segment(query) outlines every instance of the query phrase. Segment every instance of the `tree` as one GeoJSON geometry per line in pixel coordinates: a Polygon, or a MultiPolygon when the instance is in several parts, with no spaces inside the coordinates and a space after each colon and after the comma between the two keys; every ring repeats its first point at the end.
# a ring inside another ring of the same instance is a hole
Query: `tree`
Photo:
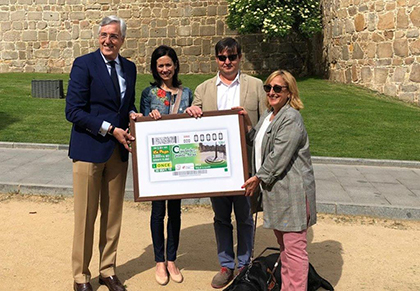
{"type": "MultiPolygon", "coordinates": [[[[290,35],[306,41],[308,50],[309,50],[311,45],[310,40],[311,37],[322,30],[322,20],[320,4],[319,0],[228,0],[229,4],[229,14],[227,18],[227,23],[230,29],[237,30],[239,34],[262,33],[265,40],[281,37],[282,38],[290,35]]],[[[301,58],[306,67],[303,71],[308,71],[309,61],[308,53],[303,57],[296,48],[293,48],[298,56],[301,58]]]]}

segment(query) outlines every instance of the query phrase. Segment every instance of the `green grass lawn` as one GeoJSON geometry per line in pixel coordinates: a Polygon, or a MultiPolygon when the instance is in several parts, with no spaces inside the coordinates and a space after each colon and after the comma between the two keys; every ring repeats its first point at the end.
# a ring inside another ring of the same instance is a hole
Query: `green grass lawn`
{"type": "MultiPolygon", "coordinates": [[[[305,107],[302,112],[309,135],[312,154],[318,156],[415,160],[420,160],[420,107],[410,105],[356,86],[339,84],[315,78],[306,78],[297,81],[305,107]]],[[[63,74],[0,73],[0,141],[68,144],[71,124],[66,121],[64,113],[65,100],[31,98],[31,79],[60,79],[64,80],[65,93],[67,88],[68,74],[63,74]]],[[[181,75],[183,85],[194,90],[197,85],[212,76],[210,75],[181,75]]],[[[142,89],[146,87],[152,79],[150,75],[139,75],[137,80],[137,95],[136,106],[139,106],[139,99],[142,89]]]]}

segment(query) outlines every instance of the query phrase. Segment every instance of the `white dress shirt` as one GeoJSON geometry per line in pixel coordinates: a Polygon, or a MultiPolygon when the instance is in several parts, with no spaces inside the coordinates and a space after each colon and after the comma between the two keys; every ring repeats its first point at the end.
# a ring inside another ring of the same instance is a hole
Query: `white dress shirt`
{"type": "Polygon", "coordinates": [[[219,73],[217,75],[216,85],[217,87],[217,102],[218,110],[223,110],[232,108],[240,105],[240,84],[239,79],[240,71],[230,85],[225,84],[221,79],[219,73]]]}
{"type": "MultiPolygon", "coordinates": [[[[122,67],[118,56],[115,60],[115,66],[119,83],[121,98],[121,104],[123,101],[123,99],[125,95],[126,89],[126,81],[123,77],[122,67]]],[[[111,124],[104,120],[99,131],[99,134],[103,135],[104,137],[107,133],[111,124]]],[[[111,75],[111,66],[108,61],[101,52],[101,55],[105,63],[106,63],[109,75],[111,75]]]]}

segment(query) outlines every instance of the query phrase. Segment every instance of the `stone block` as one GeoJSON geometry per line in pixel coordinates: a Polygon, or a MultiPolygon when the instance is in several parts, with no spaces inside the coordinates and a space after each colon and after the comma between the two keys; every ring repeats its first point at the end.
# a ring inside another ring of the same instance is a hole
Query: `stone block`
{"type": "Polygon", "coordinates": [[[404,8],[400,8],[398,11],[397,16],[397,28],[403,29],[407,29],[409,24],[408,19],[408,15],[407,17],[406,10],[404,8]]]}
{"type": "Polygon", "coordinates": [[[124,19],[125,20],[126,20],[130,19],[132,11],[129,9],[119,9],[118,12],[118,16],[124,19]]]}
{"type": "MultiPolygon", "coordinates": [[[[9,20],[10,12],[2,11],[0,11],[0,18],[2,22],[2,24],[9,20]]],[[[3,28],[2,26],[2,31],[4,31],[3,28]]]]}
{"type": "Polygon", "coordinates": [[[407,32],[407,38],[418,38],[420,34],[419,35],[419,30],[411,30],[407,32]]]}
{"type": "Polygon", "coordinates": [[[60,14],[57,12],[50,11],[46,12],[43,12],[43,20],[50,21],[59,21],[60,19],[60,14]]]}
{"type": "Polygon", "coordinates": [[[357,14],[355,17],[354,24],[355,29],[359,32],[364,30],[366,28],[365,23],[364,17],[363,14],[357,14]]]}
{"type": "Polygon", "coordinates": [[[391,65],[392,61],[391,59],[379,59],[381,60],[376,60],[375,63],[376,66],[380,67],[387,66],[391,65]]]}
{"type": "Polygon", "coordinates": [[[174,9],[170,9],[169,13],[169,17],[182,17],[183,15],[183,10],[180,8],[176,8],[174,9]]]}
{"type": "Polygon", "coordinates": [[[10,12],[10,19],[13,21],[21,21],[25,20],[25,11],[12,11],[14,12],[10,12]]]}
{"type": "Polygon", "coordinates": [[[352,16],[356,15],[357,11],[357,7],[353,6],[351,6],[347,9],[349,16],[352,16]]]}
{"type": "Polygon", "coordinates": [[[176,44],[179,46],[191,46],[193,42],[191,38],[179,38],[176,40],[176,44]]]}
{"type": "Polygon", "coordinates": [[[414,8],[410,14],[410,19],[415,27],[420,27],[420,6],[418,6],[414,8]]]}
{"type": "Polygon", "coordinates": [[[167,29],[165,28],[154,28],[149,30],[151,31],[149,32],[151,37],[166,37],[167,35],[167,29]]]}
{"type": "Polygon", "coordinates": [[[396,4],[393,0],[392,2],[388,2],[386,5],[386,10],[389,11],[395,10],[396,6],[396,4]]]}
{"type": "Polygon", "coordinates": [[[34,53],[34,57],[39,58],[46,58],[50,57],[50,50],[46,49],[38,49],[40,50],[35,50],[34,53]]]}
{"type": "Polygon", "coordinates": [[[210,65],[208,63],[200,62],[200,72],[203,73],[210,73],[211,71],[210,65]]]}
{"type": "Polygon", "coordinates": [[[60,31],[57,36],[57,40],[61,41],[64,40],[71,40],[71,34],[69,32],[65,31],[60,31]]]}
{"type": "Polygon", "coordinates": [[[400,59],[393,58],[392,63],[392,64],[394,67],[397,66],[401,66],[403,64],[403,60],[399,58],[400,59]]]}
{"type": "Polygon", "coordinates": [[[342,59],[345,60],[349,60],[349,50],[347,45],[344,45],[342,48],[342,59]]]}
{"type": "Polygon", "coordinates": [[[42,12],[38,12],[38,11],[36,12],[28,12],[27,16],[28,20],[42,20],[42,12]]]}
{"type": "Polygon", "coordinates": [[[374,71],[374,82],[377,84],[385,84],[386,81],[388,76],[388,69],[384,68],[375,68],[374,71]]]}
{"type": "Polygon", "coordinates": [[[408,57],[410,58],[405,58],[404,61],[405,64],[408,65],[412,64],[413,63],[415,59],[412,57],[408,57]]]}
{"type": "Polygon", "coordinates": [[[410,50],[413,55],[420,55],[420,41],[419,39],[415,41],[411,43],[410,42],[409,48],[410,46],[410,50]]]}
{"type": "Polygon", "coordinates": [[[21,40],[22,34],[22,32],[14,31],[6,31],[8,32],[4,32],[3,36],[2,41],[17,41],[21,40]]]}
{"type": "Polygon", "coordinates": [[[178,27],[178,35],[181,36],[191,36],[191,26],[182,26],[178,27]]]}
{"type": "Polygon", "coordinates": [[[373,31],[376,30],[376,24],[377,14],[375,13],[369,13],[368,18],[368,20],[367,27],[369,31],[373,31]]]}
{"type": "Polygon", "coordinates": [[[394,41],[393,46],[395,55],[403,57],[407,57],[408,55],[408,43],[406,39],[398,39],[394,41]]]}
{"type": "Polygon", "coordinates": [[[379,12],[384,10],[385,4],[381,1],[375,1],[375,11],[379,12]]]}
{"type": "Polygon", "coordinates": [[[372,34],[372,40],[375,42],[381,42],[385,40],[385,38],[381,35],[375,32],[373,33],[372,34]]]}
{"type": "Polygon", "coordinates": [[[359,80],[357,67],[356,65],[352,65],[351,70],[352,82],[356,83],[359,80]]]}
{"type": "Polygon", "coordinates": [[[176,27],[174,26],[169,26],[168,29],[168,37],[173,38],[177,37],[176,31],[176,27]]]}
{"type": "Polygon", "coordinates": [[[349,19],[346,19],[345,22],[345,29],[346,33],[352,34],[355,30],[355,26],[353,21],[349,19]]]}
{"type": "Polygon", "coordinates": [[[347,9],[338,9],[337,14],[338,18],[344,19],[348,17],[347,9]]]}
{"type": "Polygon", "coordinates": [[[403,85],[401,88],[402,91],[405,92],[417,92],[419,88],[418,89],[418,85],[411,84],[409,85],[403,85]]]}
{"type": "Polygon", "coordinates": [[[145,8],[141,9],[141,17],[144,18],[149,18],[151,15],[151,9],[149,8],[145,8]]]}
{"type": "Polygon", "coordinates": [[[207,15],[210,16],[216,16],[217,14],[217,6],[211,5],[213,6],[208,6],[207,9],[207,15]]]}
{"type": "Polygon", "coordinates": [[[225,33],[225,27],[227,27],[223,21],[219,20],[217,20],[216,25],[217,35],[224,35],[225,33]]]}
{"type": "Polygon", "coordinates": [[[394,39],[394,32],[395,31],[387,30],[384,32],[384,36],[386,40],[390,40],[394,39]]]}
{"type": "Polygon", "coordinates": [[[367,46],[366,53],[368,58],[371,59],[375,57],[376,53],[376,46],[378,46],[374,43],[369,43],[367,46]]]}
{"type": "Polygon", "coordinates": [[[384,89],[384,94],[391,96],[397,96],[397,86],[393,84],[385,84],[384,89]]]}
{"type": "Polygon", "coordinates": [[[201,26],[200,29],[200,35],[203,36],[214,36],[215,34],[215,27],[213,26],[201,26]]]}
{"type": "Polygon", "coordinates": [[[32,30],[34,31],[23,31],[22,36],[22,40],[25,41],[36,41],[37,39],[37,31],[32,30]]]}
{"type": "Polygon", "coordinates": [[[5,60],[17,60],[19,56],[17,51],[3,51],[2,54],[2,59],[5,60]]]}
{"type": "Polygon", "coordinates": [[[152,10],[152,17],[155,18],[160,18],[161,16],[161,11],[163,11],[159,8],[155,8],[153,9],[152,10]]]}
{"type": "Polygon", "coordinates": [[[191,29],[191,36],[199,36],[200,34],[200,24],[195,22],[195,23],[192,24],[191,29]]]}
{"type": "Polygon", "coordinates": [[[91,30],[84,30],[80,32],[80,38],[83,39],[91,39],[93,38],[93,34],[91,30]]]}
{"type": "Polygon", "coordinates": [[[168,25],[168,21],[165,19],[159,19],[156,21],[157,27],[166,27],[168,25]]]}
{"type": "Polygon", "coordinates": [[[41,41],[47,41],[48,39],[48,33],[45,31],[39,31],[38,34],[38,40],[41,41]]]}
{"type": "Polygon", "coordinates": [[[361,78],[363,83],[370,83],[372,80],[372,71],[370,67],[363,67],[361,70],[361,78]]]}
{"type": "MultiPolygon", "coordinates": [[[[98,20],[103,18],[102,12],[97,10],[89,10],[91,11],[86,11],[85,13],[85,17],[78,20],[75,21],[81,21],[85,19],[98,19],[98,20]]],[[[82,15],[80,14],[76,16],[78,17],[82,17],[82,15]]],[[[85,12],[76,12],[79,13],[83,13],[85,12]]],[[[88,26],[90,27],[90,23],[88,26]]]]}
{"type": "Polygon", "coordinates": [[[380,15],[379,14],[379,19],[377,28],[380,30],[393,29],[395,28],[394,17],[394,13],[392,12],[387,12],[387,13],[380,15]]]}
{"type": "Polygon", "coordinates": [[[198,8],[193,8],[191,12],[191,16],[195,17],[200,16],[206,16],[207,9],[206,8],[196,7],[198,8]]]}
{"type": "Polygon", "coordinates": [[[43,21],[39,21],[38,23],[37,21],[37,29],[42,30],[46,28],[47,27],[47,23],[43,21]]]}
{"type": "Polygon", "coordinates": [[[341,20],[336,19],[334,21],[333,19],[332,28],[332,33],[333,37],[337,37],[342,35],[342,25],[340,21],[341,20]]]}
{"type": "Polygon", "coordinates": [[[15,48],[18,50],[25,50],[26,48],[26,43],[24,42],[15,42],[15,48]]]}
{"type": "Polygon", "coordinates": [[[188,56],[192,56],[190,55],[196,56],[201,55],[201,47],[199,46],[191,46],[183,48],[183,54],[187,55],[188,56]]]}
{"type": "Polygon", "coordinates": [[[140,34],[142,38],[148,38],[149,36],[149,30],[148,25],[141,25],[140,34]]]}
{"type": "Polygon", "coordinates": [[[70,20],[74,21],[75,20],[84,20],[85,18],[86,17],[84,12],[71,12],[70,15],[70,20]]]}
{"type": "MultiPolygon", "coordinates": [[[[138,38],[145,37],[142,35],[143,29],[142,27],[142,30],[136,29],[129,28],[131,29],[127,29],[126,34],[126,38],[138,38]]],[[[148,31],[148,28],[147,29],[148,31]]]]}
{"type": "Polygon", "coordinates": [[[226,5],[218,5],[218,14],[219,16],[223,16],[228,14],[228,6],[226,5]]]}
{"type": "Polygon", "coordinates": [[[415,82],[420,83],[420,64],[414,64],[411,69],[409,80],[415,82]]]}
{"type": "Polygon", "coordinates": [[[377,46],[377,57],[380,58],[388,58],[392,57],[393,52],[392,48],[392,44],[390,43],[379,43],[377,46]]]}
{"type": "Polygon", "coordinates": [[[352,58],[355,59],[363,59],[364,55],[364,53],[359,44],[357,42],[354,46],[353,54],[352,58]]]}
{"type": "Polygon", "coordinates": [[[399,99],[406,102],[413,103],[415,99],[415,95],[418,93],[400,93],[398,96],[399,99]]]}

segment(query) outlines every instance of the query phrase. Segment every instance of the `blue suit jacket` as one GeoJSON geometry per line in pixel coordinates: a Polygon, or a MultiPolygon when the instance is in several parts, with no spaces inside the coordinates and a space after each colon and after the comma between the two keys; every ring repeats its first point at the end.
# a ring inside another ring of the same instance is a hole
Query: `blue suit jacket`
{"type": "Polygon", "coordinates": [[[109,135],[103,136],[98,133],[104,120],[119,128],[126,129],[129,123],[129,112],[133,111],[137,112],[135,105],[135,96],[136,68],[133,62],[119,56],[126,84],[126,92],[120,106],[118,106],[118,98],[120,98],[115,92],[111,78],[105,63],[99,50],[82,56],[75,59],[70,75],[66,100],[66,107],[65,111],[67,120],[73,123],[70,141],[69,152],[69,156],[71,159],[95,163],[99,163],[106,162],[111,156],[116,145],[120,146],[121,157],[122,161],[128,161],[128,152],[116,139],[109,135]]]}

